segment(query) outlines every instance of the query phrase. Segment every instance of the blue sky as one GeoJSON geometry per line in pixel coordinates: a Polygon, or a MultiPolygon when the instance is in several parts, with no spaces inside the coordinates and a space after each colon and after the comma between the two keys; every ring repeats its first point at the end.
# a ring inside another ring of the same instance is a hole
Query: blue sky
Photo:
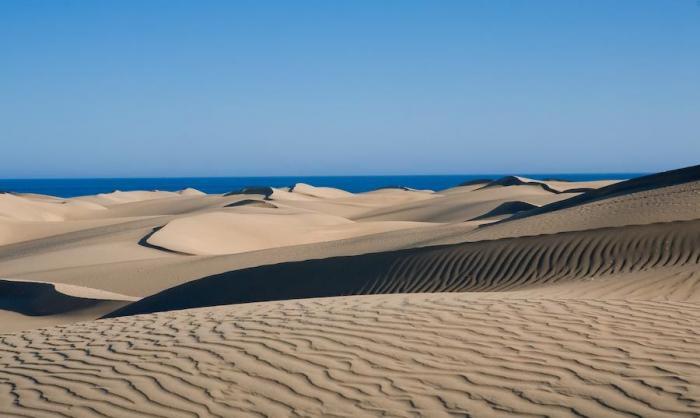
{"type": "Polygon", "coordinates": [[[0,1],[0,177],[187,176],[307,175],[575,172],[646,172],[697,164],[700,159],[700,7],[695,0],[543,1],[397,1],[15,1],[0,1]]]}

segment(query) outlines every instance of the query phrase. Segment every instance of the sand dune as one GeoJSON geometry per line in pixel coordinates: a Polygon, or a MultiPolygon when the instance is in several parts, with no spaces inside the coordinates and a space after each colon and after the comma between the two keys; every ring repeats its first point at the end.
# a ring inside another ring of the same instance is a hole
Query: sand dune
{"type": "Polygon", "coordinates": [[[187,188],[176,192],[179,194],[183,196],[198,196],[205,195],[205,193],[193,188],[187,188]]]}
{"type": "MultiPolygon", "coordinates": [[[[93,287],[130,295],[147,296],[177,285],[207,276],[229,271],[276,263],[368,253],[461,242],[465,234],[478,226],[479,222],[465,222],[457,224],[450,224],[418,228],[401,229],[377,234],[363,235],[341,240],[272,248],[242,253],[208,256],[179,255],[141,247],[156,256],[89,264],[72,260],[72,265],[66,266],[63,257],[59,259],[37,249],[33,242],[26,246],[20,245],[15,254],[5,259],[0,258],[0,266],[5,274],[15,277],[51,281],[93,287]]],[[[135,229],[128,233],[134,244],[153,231],[153,227],[135,229]]],[[[91,248],[96,240],[109,242],[115,236],[110,233],[87,240],[81,240],[78,245],[91,248]]],[[[122,236],[122,232],[113,232],[122,236]]]]}
{"type": "Polygon", "coordinates": [[[119,223],[119,220],[111,219],[70,220],[59,222],[31,221],[25,221],[5,219],[0,219],[0,246],[5,245],[44,238],[92,228],[119,223]]]}
{"type": "Polygon", "coordinates": [[[324,187],[317,187],[313,186],[303,183],[297,183],[289,189],[289,191],[297,194],[301,194],[309,196],[328,199],[329,198],[339,198],[350,197],[354,194],[336,188],[324,187]]]}
{"type": "MultiPolygon", "coordinates": [[[[652,188],[649,184],[642,183],[642,187],[628,187],[622,183],[617,184],[607,193],[601,193],[602,189],[567,200],[557,202],[517,214],[497,224],[493,224],[476,231],[467,238],[471,241],[509,237],[544,234],[628,225],[642,225],[652,223],[700,219],[700,170],[694,170],[695,179],[678,184],[669,184],[664,177],[655,177],[651,180],[664,180],[657,183],[661,186],[652,188]]],[[[632,186],[638,185],[640,181],[635,181],[632,186]]]]}
{"type": "MultiPolygon", "coordinates": [[[[91,202],[106,206],[118,204],[171,197],[175,197],[181,194],[177,192],[159,191],[121,191],[117,190],[112,192],[99,194],[94,196],[74,198],[73,200],[91,202]]],[[[184,193],[189,195],[189,192],[184,193]]]]}
{"type": "MultiPolygon", "coordinates": [[[[577,182],[572,182],[560,180],[537,180],[519,176],[508,176],[487,182],[482,188],[484,189],[496,187],[511,186],[530,186],[542,188],[544,190],[553,193],[579,193],[594,190],[606,186],[617,183],[617,181],[605,180],[599,181],[577,182]]],[[[463,185],[476,185],[484,182],[482,179],[477,181],[467,182],[463,185]]]]}
{"type": "Polygon", "coordinates": [[[491,219],[498,218],[506,218],[517,213],[526,211],[531,210],[538,207],[538,206],[525,202],[519,201],[509,201],[501,204],[496,207],[490,211],[476,217],[471,220],[491,219]]]}
{"type": "Polygon", "coordinates": [[[96,319],[102,315],[138,299],[131,297],[101,290],[69,285],[11,279],[2,278],[0,282],[0,319],[3,323],[3,328],[5,332],[82,320],[96,319]]]}
{"type": "Polygon", "coordinates": [[[146,238],[147,243],[156,247],[187,254],[227,254],[258,250],[268,248],[334,240],[400,229],[422,227],[430,224],[414,222],[378,222],[356,223],[344,218],[324,214],[277,210],[272,213],[214,212],[175,219],[146,238]]]}
{"type": "MultiPolygon", "coordinates": [[[[387,188],[345,197],[333,198],[312,198],[308,196],[291,193],[286,195],[274,194],[274,199],[288,206],[340,216],[350,219],[359,219],[375,210],[399,206],[403,204],[414,203],[421,205],[426,205],[428,200],[439,198],[442,196],[431,191],[396,189],[398,188],[387,188]],[[302,195],[303,199],[295,198],[302,195]],[[286,198],[291,195],[293,199],[286,198]]],[[[422,221],[433,222],[440,222],[434,219],[425,219],[422,221]]],[[[382,220],[407,220],[405,219],[378,219],[382,220]]]]}
{"type": "Polygon", "coordinates": [[[217,196],[189,189],[173,192],[118,192],[67,199],[32,194],[0,194],[0,278],[0,306],[0,410],[1,417],[262,416],[700,416],[700,340],[696,329],[700,314],[700,169],[693,167],[626,181],[573,182],[512,177],[475,182],[435,192],[393,187],[360,194],[298,183],[290,188],[249,188],[217,196]]]}
{"type": "Polygon", "coordinates": [[[578,206],[595,201],[606,199],[658,189],[700,181],[700,165],[680,169],[663,172],[614,183],[587,192],[569,199],[547,205],[536,211],[530,213],[529,215],[533,215],[578,206]]]}
{"type": "Polygon", "coordinates": [[[475,218],[493,210],[501,204],[512,201],[521,201],[538,206],[565,199],[568,195],[550,193],[538,187],[520,185],[485,189],[473,186],[469,186],[451,189],[445,193],[441,192],[428,202],[424,201],[414,201],[376,209],[353,217],[353,219],[365,221],[392,220],[430,222],[460,222],[475,218]]]}
{"type": "Polygon", "coordinates": [[[252,206],[255,207],[270,208],[277,208],[279,207],[265,200],[249,199],[244,199],[229,204],[224,207],[252,206]]]}
{"type": "Polygon", "coordinates": [[[57,222],[65,220],[69,218],[79,218],[87,212],[98,210],[104,210],[105,208],[99,204],[88,202],[60,200],[51,200],[26,197],[9,193],[0,194],[0,221],[4,218],[12,220],[27,221],[40,221],[57,222]]]}
{"type": "Polygon", "coordinates": [[[434,292],[475,292],[515,290],[538,286],[547,286],[577,280],[605,277],[671,267],[693,271],[700,268],[700,221],[693,221],[555,234],[543,236],[497,240],[345,257],[280,264],[224,273],[174,287],[125,307],[107,316],[126,315],[227,304],[314,297],[338,296],[357,294],[434,292]]]}
{"type": "Polygon", "coordinates": [[[181,416],[455,416],[674,416],[691,417],[700,415],[700,342],[696,329],[700,316],[698,305],[678,302],[614,301],[543,299],[538,300],[474,298],[467,294],[425,294],[417,295],[363,296],[240,305],[112,319],[0,336],[0,403],[8,416],[181,416]]]}

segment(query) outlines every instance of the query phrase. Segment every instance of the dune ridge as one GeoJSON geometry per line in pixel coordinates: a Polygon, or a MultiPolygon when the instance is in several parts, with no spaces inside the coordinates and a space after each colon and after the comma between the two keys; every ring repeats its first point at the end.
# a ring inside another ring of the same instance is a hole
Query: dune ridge
{"type": "Polygon", "coordinates": [[[537,206],[526,202],[518,201],[509,201],[501,204],[496,207],[490,211],[469,220],[473,221],[492,218],[499,216],[510,215],[521,212],[530,210],[539,207],[537,206]]]}
{"type": "Polygon", "coordinates": [[[36,281],[0,278],[0,319],[4,332],[15,331],[45,326],[93,319],[112,311],[138,299],[139,298],[78,286],[36,281]]]}
{"type": "Polygon", "coordinates": [[[638,272],[673,266],[697,269],[700,262],[700,221],[679,222],[496,240],[380,253],[278,264],[228,272],[176,286],[122,308],[106,316],[110,317],[207,306],[286,299],[384,293],[453,292],[493,292],[551,285],[567,281],[638,272]]]}
{"type": "Polygon", "coordinates": [[[542,207],[523,216],[532,216],[544,213],[580,205],[602,199],[607,199],[623,195],[642,192],[649,190],[662,188],[679,185],[691,182],[700,181],[700,165],[662,172],[618,182],[599,188],[587,191],[581,195],[575,196],[565,200],[551,203],[542,207]]]}

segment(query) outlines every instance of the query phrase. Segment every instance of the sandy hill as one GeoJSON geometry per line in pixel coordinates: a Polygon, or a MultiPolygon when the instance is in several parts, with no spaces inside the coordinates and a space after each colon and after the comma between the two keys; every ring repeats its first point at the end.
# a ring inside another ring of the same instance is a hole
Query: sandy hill
{"type": "Polygon", "coordinates": [[[691,220],[700,218],[700,166],[696,166],[642,177],[614,184],[567,199],[555,202],[527,211],[522,212],[497,224],[493,224],[474,232],[468,239],[478,240],[517,236],[546,234],[569,231],[629,225],[636,225],[683,220],[691,220]]]}
{"type": "Polygon", "coordinates": [[[65,322],[74,322],[82,320],[88,320],[112,311],[138,299],[102,290],[71,285],[1,278],[0,283],[0,317],[4,332],[23,329],[29,327],[40,327],[65,322]]]}
{"type": "MultiPolygon", "coordinates": [[[[524,289],[539,286],[550,286],[568,281],[598,279],[600,286],[613,285],[615,276],[658,269],[661,276],[696,271],[700,266],[700,220],[621,228],[614,228],[461,244],[271,265],[229,272],[186,283],[140,300],[109,315],[127,315],[226,304],[315,297],[383,293],[494,291],[524,289]]],[[[700,295],[695,293],[700,287],[699,276],[693,275],[689,282],[682,281],[682,285],[688,287],[687,299],[698,300],[700,295]]]]}
{"type": "Polygon", "coordinates": [[[700,341],[696,327],[700,316],[700,169],[692,167],[624,181],[572,182],[511,177],[473,182],[438,191],[391,187],[360,194],[300,183],[288,188],[256,187],[213,196],[194,190],[117,192],[66,199],[42,195],[0,193],[0,375],[0,417],[383,416],[655,416],[700,417],[700,341]]]}

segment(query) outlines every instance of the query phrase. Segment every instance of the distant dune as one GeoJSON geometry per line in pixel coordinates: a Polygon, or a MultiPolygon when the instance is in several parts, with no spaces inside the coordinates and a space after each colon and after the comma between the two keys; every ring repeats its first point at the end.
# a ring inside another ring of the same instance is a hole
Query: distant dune
{"type": "Polygon", "coordinates": [[[482,215],[479,215],[471,220],[478,220],[487,219],[504,216],[511,215],[521,212],[531,210],[538,207],[538,206],[525,202],[517,201],[509,201],[501,204],[496,207],[490,211],[482,215]]]}
{"type": "MultiPolygon", "coordinates": [[[[431,225],[426,223],[393,221],[357,223],[341,217],[311,212],[281,211],[270,212],[211,212],[173,220],[147,238],[147,243],[157,247],[185,254],[230,254],[277,247],[335,240],[405,228],[416,228],[431,225]]],[[[261,206],[266,210],[270,206],[261,206]]]]}

